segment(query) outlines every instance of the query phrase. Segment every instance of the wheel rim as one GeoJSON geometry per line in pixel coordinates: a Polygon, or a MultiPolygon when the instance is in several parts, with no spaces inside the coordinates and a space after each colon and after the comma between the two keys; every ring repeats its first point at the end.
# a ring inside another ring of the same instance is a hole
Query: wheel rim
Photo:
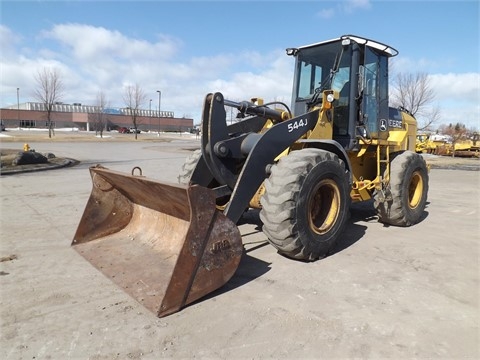
{"type": "Polygon", "coordinates": [[[408,197],[409,195],[408,203],[409,201],[409,207],[412,209],[416,208],[420,203],[422,198],[423,190],[423,179],[420,172],[419,171],[415,171],[412,176],[409,186],[409,192],[408,197]]]}
{"type": "Polygon", "coordinates": [[[330,179],[324,179],[315,188],[310,199],[308,210],[310,228],[316,233],[322,235],[330,231],[335,224],[339,214],[340,208],[340,192],[336,182],[330,179]]]}

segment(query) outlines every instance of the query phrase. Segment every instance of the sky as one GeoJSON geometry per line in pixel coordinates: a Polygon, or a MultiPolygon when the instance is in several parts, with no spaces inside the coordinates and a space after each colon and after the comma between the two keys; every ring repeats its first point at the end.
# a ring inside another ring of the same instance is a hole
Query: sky
{"type": "Polygon", "coordinates": [[[431,105],[441,109],[437,125],[461,122],[469,128],[480,130],[480,0],[454,1],[384,1],[364,0],[310,1],[247,1],[120,1],[15,1],[1,0],[0,7],[0,107],[17,104],[17,87],[20,103],[34,101],[35,76],[42,68],[55,68],[60,72],[64,86],[62,102],[94,105],[99,91],[104,92],[110,107],[125,107],[123,96],[126,86],[138,84],[146,95],[145,109],[173,111],[176,117],[189,117],[199,124],[205,94],[221,91],[228,100],[240,101],[259,96],[267,101],[276,100],[291,104],[294,58],[286,55],[285,49],[337,38],[347,33],[372,39],[390,45],[399,51],[399,55],[392,59],[391,74],[426,73],[436,98],[431,105]]]}

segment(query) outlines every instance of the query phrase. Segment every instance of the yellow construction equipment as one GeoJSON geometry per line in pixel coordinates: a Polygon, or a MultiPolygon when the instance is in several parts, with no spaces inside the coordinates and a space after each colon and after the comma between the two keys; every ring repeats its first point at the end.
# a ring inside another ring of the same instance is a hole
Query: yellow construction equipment
{"type": "Polygon", "coordinates": [[[159,316],[168,315],[222,286],[231,278],[239,264],[243,249],[237,223],[248,208],[259,208],[265,236],[278,252],[294,259],[311,261],[327,256],[344,230],[351,201],[373,200],[380,222],[398,226],[410,226],[422,220],[428,192],[428,171],[425,161],[415,150],[417,125],[414,117],[406,111],[388,107],[388,59],[398,53],[393,47],[358,36],[346,35],[339,38],[297,48],[287,48],[287,54],[296,58],[292,97],[292,109],[282,102],[265,103],[259,98],[241,102],[228,101],[220,92],[207,94],[204,101],[200,148],[188,158],[179,177],[180,185],[162,183],[139,175],[119,173],[99,166],[91,168],[93,190],[73,241],[74,248],[114,282],[159,316]],[[226,108],[237,108],[240,120],[227,126],[226,108]]]}
{"type": "Polygon", "coordinates": [[[434,136],[426,133],[417,133],[416,142],[416,152],[421,154],[422,153],[450,156],[473,157],[479,157],[479,147],[477,144],[477,139],[478,135],[474,134],[472,139],[465,138],[456,140],[454,143],[447,136],[434,134],[434,136]]]}
{"type": "Polygon", "coordinates": [[[433,154],[436,150],[436,143],[430,139],[430,134],[426,133],[417,133],[416,140],[416,152],[421,154],[422,153],[433,154]]]}

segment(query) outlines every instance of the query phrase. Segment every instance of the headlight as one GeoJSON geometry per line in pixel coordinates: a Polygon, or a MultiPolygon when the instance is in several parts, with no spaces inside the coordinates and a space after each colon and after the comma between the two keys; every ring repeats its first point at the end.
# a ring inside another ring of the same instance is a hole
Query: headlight
{"type": "Polygon", "coordinates": [[[333,94],[328,94],[326,98],[328,102],[332,103],[335,99],[333,94]]]}

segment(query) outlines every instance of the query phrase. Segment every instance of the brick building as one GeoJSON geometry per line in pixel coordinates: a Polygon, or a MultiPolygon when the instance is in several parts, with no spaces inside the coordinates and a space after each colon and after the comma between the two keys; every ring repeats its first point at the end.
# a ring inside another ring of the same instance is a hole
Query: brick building
{"type": "MultiPolygon", "coordinates": [[[[98,107],[79,104],[55,104],[51,115],[51,119],[55,128],[77,128],[81,130],[94,131],[98,126],[98,107]]],[[[43,103],[28,102],[0,109],[0,117],[3,125],[7,128],[48,128],[47,115],[43,103]]],[[[185,118],[175,118],[173,112],[169,111],[147,110],[140,109],[137,118],[137,128],[143,131],[162,131],[181,132],[190,131],[193,127],[193,119],[185,118]]],[[[133,128],[131,113],[131,109],[125,108],[107,108],[103,110],[104,128],[105,131],[115,130],[121,127],[133,128]]]]}

